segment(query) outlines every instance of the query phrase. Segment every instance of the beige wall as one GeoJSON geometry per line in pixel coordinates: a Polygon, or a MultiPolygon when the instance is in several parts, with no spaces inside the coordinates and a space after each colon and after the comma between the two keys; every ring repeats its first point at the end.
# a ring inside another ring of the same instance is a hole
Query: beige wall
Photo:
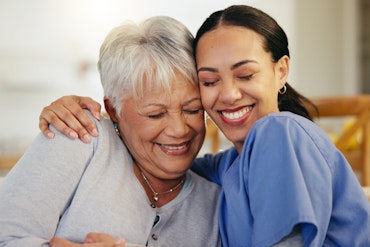
{"type": "Polygon", "coordinates": [[[333,95],[342,94],[353,94],[358,92],[360,87],[359,33],[358,22],[358,0],[313,0],[309,1],[297,1],[296,15],[297,27],[297,47],[295,59],[297,59],[298,68],[297,73],[297,84],[304,93],[309,96],[333,95]]]}
{"type": "Polygon", "coordinates": [[[292,64],[289,81],[303,93],[310,96],[333,94],[351,94],[356,92],[358,87],[358,69],[356,9],[357,0],[314,0],[306,1],[284,0],[219,1],[207,0],[202,1],[194,0],[181,1],[165,0],[152,1],[148,0],[111,0],[101,1],[79,0],[51,1],[37,0],[0,0],[0,96],[1,127],[0,132],[0,153],[20,149],[28,144],[38,133],[38,117],[42,107],[50,103],[53,99],[66,94],[77,94],[88,95],[101,101],[102,94],[95,66],[99,46],[108,31],[114,26],[126,19],[140,20],[148,16],[163,14],[170,15],[185,23],[194,34],[202,21],[212,12],[232,4],[248,3],[264,10],[275,17],[289,35],[292,64]],[[89,65],[87,71],[79,70],[83,64],[89,65]]]}

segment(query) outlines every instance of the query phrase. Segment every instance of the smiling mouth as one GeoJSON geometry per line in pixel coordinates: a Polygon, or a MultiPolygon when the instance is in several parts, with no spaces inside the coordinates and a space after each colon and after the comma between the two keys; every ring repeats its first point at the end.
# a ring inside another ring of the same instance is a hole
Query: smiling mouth
{"type": "Polygon", "coordinates": [[[157,143],[162,147],[165,148],[165,149],[177,151],[175,150],[181,150],[187,147],[189,143],[190,142],[185,142],[187,143],[184,143],[180,145],[169,145],[161,144],[157,143]]]}
{"type": "Polygon", "coordinates": [[[221,111],[221,113],[226,119],[235,120],[242,118],[249,112],[253,109],[253,104],[252,106],[248,106],[241,109],[237,111],[221,111]]]}
{"type": "Polygon", "coordinates": [[[157,143],[162,151],[166,154],[175,156],[187,154],[189,150],[190,146],[190,141],[179,144],[171,144],[169,145],[157,143]]]}

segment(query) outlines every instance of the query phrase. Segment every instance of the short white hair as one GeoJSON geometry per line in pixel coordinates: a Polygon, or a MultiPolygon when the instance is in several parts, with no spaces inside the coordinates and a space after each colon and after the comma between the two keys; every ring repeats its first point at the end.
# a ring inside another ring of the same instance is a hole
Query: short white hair
{"type": "Polygon", "coordinates": [[[193,36],[189,30],[180,22],[170,17],[162,16],[156,16],[148,19],[141,23],[137,24],[130,22],[125,23],[111,30],[101,46],[98,67],[105,96],[109,99],[120,116],[122,101],[126,96],[142,97],[145,86],[150,82],[150,86],[159,87],[170,92],[171,86],[175,78],[175,73],[178,72],[196,86],[198,86],[196,68],[193,52],[193,36]]]}

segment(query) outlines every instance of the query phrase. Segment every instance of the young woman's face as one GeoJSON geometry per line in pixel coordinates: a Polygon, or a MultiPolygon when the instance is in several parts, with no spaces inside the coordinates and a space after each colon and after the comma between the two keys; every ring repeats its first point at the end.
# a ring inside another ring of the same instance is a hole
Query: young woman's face
{"type": "Polygon", "coordinates": [[[225,135],[235,146],[239,152],[241,151],[245,138],[254,122],[267,114],[279,111],[277,100],[279,90],[285,83],[287,78],[289,67],[289,58],[286,56],[282,57],[277,63],[274,63],[271,54],[267,52],[263,49],[262,37],[255,32],[247,28],[232,26],[221,26],[205,34],[200,38],[196,50],[197,67],[202,101],[204,108],[212,119],[225,135]]]}
{"type": "Polygon", "coordinates": [[[122,137],[125,143],[136,162],[146,173],[152,177],[163,179],[173,179],[182,176],[188,170],[199,151],[203,143],[205,134],[204,115],[204,111],[201,102],[199,88],[193,85],[184,77],[177,73],[170,95],[159,88],[145,88],[143,97],[137,100],[132,97],[123,100],[121,117],[118,121],[122,137]]]}

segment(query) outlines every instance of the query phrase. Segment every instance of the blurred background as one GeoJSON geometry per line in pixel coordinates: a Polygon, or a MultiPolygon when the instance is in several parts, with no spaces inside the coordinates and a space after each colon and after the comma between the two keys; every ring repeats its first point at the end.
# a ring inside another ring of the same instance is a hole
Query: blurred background
{"type": "Polygon", "coordinates": [[[96,66],[99,47],[109,30],[126,20],[140,21],[152,15],[169,15],[183,22],[195,34],[197,29],[207,16],[213,12],[233,4],[247,4],[260,8],[274,17],[284,29],[289,37],[291,56],[291,73],[288,81],[307,97],[334,95],[350,95],[360,93],[370,93],[370,0],[313,0],[307,1],[285,0],[246,0],[242,1],[212,0],[188,0],[184,1],[166,0],[8,0],[0,0],[0,114],[1,118],[0,139],[0,155],[21,154],[39,132],[38,127],[38,117],[43,107],[62,95],[73,94],[89,96],[101,102],[103,97],[96,66]]]}

